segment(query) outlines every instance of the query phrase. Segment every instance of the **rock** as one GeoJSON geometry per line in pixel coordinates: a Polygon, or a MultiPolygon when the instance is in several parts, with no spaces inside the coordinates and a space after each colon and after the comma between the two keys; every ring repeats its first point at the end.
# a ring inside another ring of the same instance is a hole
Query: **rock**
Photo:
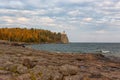
{"type": "Polygon", "coordinates": [[[66,76],[65,75],[64,80],[81,80],[81,77],[78,75],[74,75],[76,76],[66,76]]]}
{"type": "Polygon", "coordinates": [[[93,78],[99,78],[103,77],[103,75],[99,73],[90,73],[92,74],[88,77],[93,78]]]}
{"type": "Polygon", "coordinates": [[[19,53],[15,55],[18,57],[21,57],[23,55],[19,53]]]}
{"type": "Polygon", "coordinates": [[[27,67],[28,68],[33,68],[36,64],[29,59],[27,58],[23,60],[23,65],[27,67]]]}
{"type": "Polygon", "coordinates": [[[37,65],[33,68],[32,68],[30,72],[31,72],[31,76],[34,76],[36,79],[36,76],[38,80],[50,80],[51,79],[52,80],[51,77],[52,79],[51,74],[52,74],[51,70],[50,70],[45,66],[41,66],[37,65]]]}
{"type": "Polygon", "coordinates": [[[4,65],[4,69],[11,72],[15,72],[13,73],[17,72],[17,64],[10,63],[7,63],[4,65]]]}
{"type": "Polygon", "coordinates": [[[11,72],[9,71],[4,70],[0,70],[0,80],[15,80],[11,74],[11,72]]]}
{"type": "Polygon", "coordinates": [[[17,72],[20,74],[24,74],[28,72],[28,68],[27,67],[22,65],[18,65],[17,68],[17,72]]]}
{"type": "Polygon", "coordinates": [[[66,64],[60,67],[60,72],[65,76],[74,75],[78,74],[76,73],[79,72],[79,68],[76,66],[66,64]]]}
{"type": "Polygon", "coordinates": [[[83,59],[88,60],[103,60],[108,61],[109,59],[102,54],[89,54],[91,53],[87,54],[83,57],[83,59]]]}
{"type": "Polygon", "coordinates": [[[63,75],[56,71],[56,72],[52,74],[52,78],[53,76],[52,80],[63,80],[63,75]]]}
{"type": "Polygon", "coordinates": [[[0,70],[0,75],[5,75],[10,74],[10,72],[5,70],[0,70]]]}
{"type": "Polygon", "coordinates": [[[12,42],[11,45],[12,46],[20,46],[25,47],[24,44],[16,42],[12,42]]]}
{"type": "Polygon", "coordinates": [[[23,74],[19,76],[18,76],[16,80],[32,80],[31,77],[29,73],[25,74],[23,74]]]}
{"type": "Polygon", "coordinates": [[[63,79],[63,75],[59,73],[59,71],[55,69],[55,66],[50,66],[52,67],[47,66],[46,68],[46,66],[42,66],[36,65],[32,70],[31,68],[32,75],[38,80],[62,80],[63,79]]]}
{"type": "Polygon", "coordinates": [[[13,76],[9,75],[0,75],[0,80],[16,80],[13,76]]]}
{"type": "Polygon", "coordinates": [[[4,69],[11,72],[15,73],[24,74],[22,73],[27,73],[28,71],[27,67],[22,65],[22,64],[9,63],[7,63],[4,65],[4,69]]]}

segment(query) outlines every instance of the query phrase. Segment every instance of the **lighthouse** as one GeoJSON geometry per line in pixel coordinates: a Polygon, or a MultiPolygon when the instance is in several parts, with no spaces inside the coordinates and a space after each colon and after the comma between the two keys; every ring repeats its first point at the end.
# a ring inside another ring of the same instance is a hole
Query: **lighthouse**
{"type": "Polygon", "coordinates": [[[67,36],[64,30],[61,34],[61,42],[64,43],[69,43],[68,37],[67,36]]]}
{"type": "Polygon", "coordinates": [[[64,30],[62,33],[62,34],[66,34],[64,30]]]}

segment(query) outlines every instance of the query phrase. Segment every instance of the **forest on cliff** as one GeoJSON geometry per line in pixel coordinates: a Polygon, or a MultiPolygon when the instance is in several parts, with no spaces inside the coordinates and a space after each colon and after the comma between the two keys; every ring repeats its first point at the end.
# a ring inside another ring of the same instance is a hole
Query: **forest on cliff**
{"type": "Polygon", "coordinates": [[[34,43],[60,43],[61,41],[61,33],[52,32],[48,30],[38,29],[30,28],[32,29],[22,28],[0,28],[0,40],[5,40],[17,42],[21,42],[34,43]]]}

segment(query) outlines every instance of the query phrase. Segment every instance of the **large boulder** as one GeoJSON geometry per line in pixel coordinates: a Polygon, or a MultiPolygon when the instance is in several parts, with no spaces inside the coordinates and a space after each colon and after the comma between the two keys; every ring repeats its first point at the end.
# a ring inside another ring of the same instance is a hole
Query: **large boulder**
{"type": "Polygon", "coordinates": [[[78,73],[79,69],[77,66],[76,66],[65,64],[66,65],[62,65],[60,68],[60,71],[64,76],[75,75],[78,73]]]}

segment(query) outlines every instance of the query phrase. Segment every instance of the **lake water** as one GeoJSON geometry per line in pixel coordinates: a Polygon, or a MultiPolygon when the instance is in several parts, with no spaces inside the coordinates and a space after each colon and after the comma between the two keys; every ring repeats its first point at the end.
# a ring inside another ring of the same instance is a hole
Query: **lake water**
{"type": "Polygon", "coordinates": [[[120,57],[120,43],[71,43],[67,44],[42,44],[32,45],[30,46],[34,49],[46,51],[55,52],[61,53],[59,52],[72,53],[102,53],[112,55],[119,57],[120,57]]]}

